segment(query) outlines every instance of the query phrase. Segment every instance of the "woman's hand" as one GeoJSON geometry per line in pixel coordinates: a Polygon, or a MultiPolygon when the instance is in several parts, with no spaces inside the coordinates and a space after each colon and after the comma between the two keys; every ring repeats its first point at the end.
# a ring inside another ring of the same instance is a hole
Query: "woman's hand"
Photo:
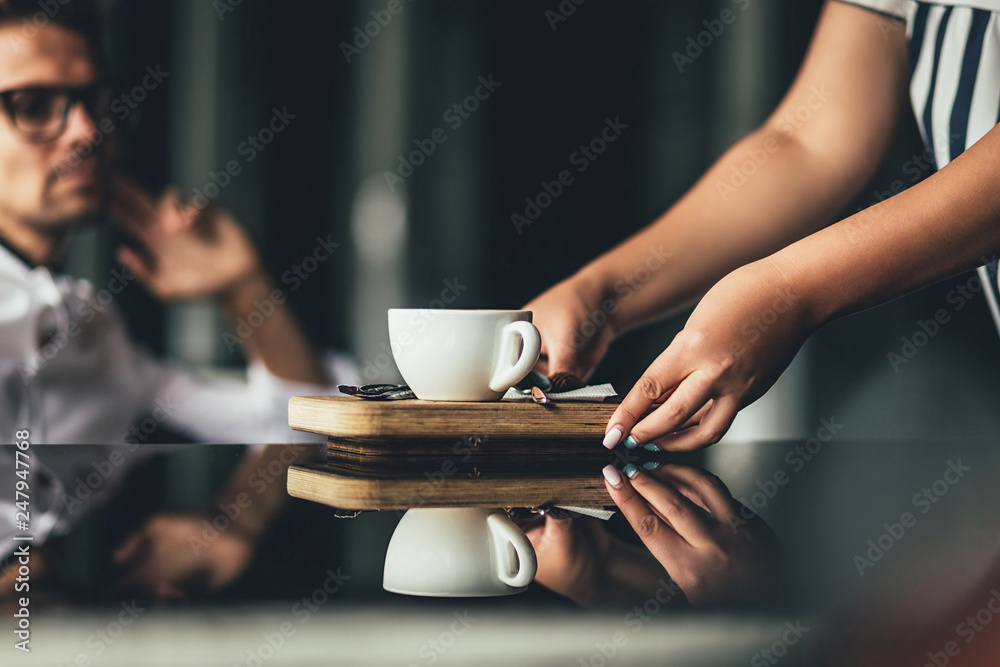
{"type": "Polygon", "coordinates": [[[594,606],[606,584],[607,561],[612,539],[596,519],[578,518],[555,518],[547,515],[543,521],[519,522],[536,552],[538,566],[534,581],[584,607],[594,606]]]}
{"type": "Polygon", "coordinates": [[[767,525],[734,499],[719,479],[703,470],[684,465],[667,465],[657,470],[655,476],[628,464],[623,475],[611,465],[604,469],[607,489],[640,538],[685,594],[693,607],[743,602],[774,595],[782,566],[780,543],[767,525]]]}
{"type": "Polygon", "coordinates": [[[606,447],[614,447],[627,434],[626,447],[655,443],[662,449],[677,451],[698,449],[718,442],[731,425],[738,410],[761,396],[779,377],[814,328],[805,302],[795,291],[793,281],[774,259],[765,259],[738,269],[718,282],[699,303],[683,329],[647,370],[624,399],[609,421],[605,441],[606,447]],[[645,418],[639,419],[654,403],[663,401],[661,405],[645,418]]]}
{"type": "Polygon", "coordinates": [[[582,278],[575,276],[554,286],[525,305],[523,309],[533,311],[533,323],[541,334],[541,351],[536,371],[549,376],[562,372],[568,372],[585,381],[604,356],[616,334],[611,322],[612,316],[617,309],[616,301],[603,298],[603,290],[582,278]]]}
{"type": "Polygon", "coordinates": [[[626,543],[606,532],[602,521],[584,517],[557,519],[548,514],[543,521],[533,520],[518,522],[535,548],[538,566],[534,581],[586,608],[607,608],[624,609],[643,604],[657,594],[658,589],[675,590],[662,566],[646,549],[626,543]]]}

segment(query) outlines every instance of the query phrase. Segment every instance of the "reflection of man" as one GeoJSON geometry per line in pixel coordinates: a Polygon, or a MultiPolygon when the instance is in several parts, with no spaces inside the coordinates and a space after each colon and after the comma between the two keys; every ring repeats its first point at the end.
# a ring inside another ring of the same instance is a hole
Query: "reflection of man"
{"type": "MultiPolygon", "coordinates": [[[[22,34],[22,20],[37,13],[37,1],[0,0],[0,259],[0,442],[13,443],[16,431],[27,430],[34,455],[30,468],[31,530],[38,538],[63,528],[112,490],[124,471],[152,449],[142,445],[164,426],[203,441],[289,442],[294,434],[285,425],[288,395],[315,391],[338,373],[323,369],[238,223],[223,211],[184,206],[172,192],[155,201],[136,185],[110,171],[107,140],[95,146],[100,124],[108,115],[111,98],[100,53],[99,13],[95,0],[61,0],[57,14],[29,37],[22,34]],[[159,298],[213,298],[233,323],[268,304],[267,315],[241,342],[250,361],[249,382],[211,380],[159,363],[133,344],[108,295],[134,278],[159,298]],[[117,252],[124,269],[109,277],[107,291],[51,272],[72,232],[77,227],[102,219],[108,208],[136,243],[117,252]],[[96,471],[104,482],[88,486],[87,498],[81,499],[76,481],[93,479],[96,471]],[[73,447],[41,447],[45,443],[78,445],[73,447]],[[114,448],[79,445],[120,443],[114,448]]],[[[255,449],[234,474],[220,502],[227,507],[244,498],[230,528],[200,551],[189,545],[205,531],[201,519],[160,516],[147,524],[116,553],[129,583],[161,595],[182,595],[195,580],[202,591],[223,585],[242,571],[267,522],[285,498],[282,480],[251,489],[253,474],[260,469],[285,471],[290,451],[272,447],[255,449]]],[[[15,448],[0,448],[0,484],[11,493],[0,500],[0,557],[13,549],[15,448]]],[[[295,451],[297,461],[308,457],[310,447],[295,451]]]]}

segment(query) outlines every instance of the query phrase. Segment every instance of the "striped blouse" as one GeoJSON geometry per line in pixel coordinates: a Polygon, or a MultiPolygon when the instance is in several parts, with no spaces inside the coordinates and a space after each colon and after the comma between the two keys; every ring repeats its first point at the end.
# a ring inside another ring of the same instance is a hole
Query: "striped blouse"
{"type": "MultiPolygon", "coordinates": [[[[850,2],[905,21],[908,44],[911,102],[924,142],[938,170],[946,165],[1000,122],[1000,0],[964,0],[960,2],[926,2],[919,0],[846,0],[850,2]]],[[[997,261],[978,269],[995,321],[1000,328],[1000,285],[998,281],[997,261]]]]}

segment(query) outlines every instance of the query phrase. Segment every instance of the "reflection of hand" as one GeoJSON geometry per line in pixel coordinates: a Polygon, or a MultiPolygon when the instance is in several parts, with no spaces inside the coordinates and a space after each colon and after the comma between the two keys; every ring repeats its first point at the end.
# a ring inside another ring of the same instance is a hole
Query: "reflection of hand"
{"type": "Polygon", "coordinates": [[[684,328],[647,370],[621,403],[608,423],[608,444],[616,443],[628,433],[640,444],[655,442],[663,449],[675,451],[697,449],[717,442],[729,428],[738,410],[762,395],[785,369],[812,330],[807,311],[777,266],[765,260],[743,267],[725,277],[708,292],[693,312],[684,328]],[[658,400],[664,403],[644,419],[638,418],[658,400]],[[697,426],[680,430],[689,421],[697,426]]]}
{"type": "Polygon", "coordinates": [[[164,599],[183,599],[216,591],[232,581],[244,571],[252,557],[254,545],[248,538],[231,530],[206,533],[202,516],[160,515],[152,518],[126,539],[113,555],[115,562],[124,570],[118,585],[120,590],[145,597],[164,599]]]}
{"type": "Polygon", "coordinates": [[[607,561],[612,539],[596,519],[582,518],[555,519],[548,515],[542,522],[530,527],[525,523],[520,523],[536,552],[538,566],[535,581],[551,590],[572,600],[583,606],[593,606],[608,583],[606,579],[607,561]]]}
{"type": "Polygon", "coordinates": [[[124,247],[118,250],[118,259],[157,299],[174,299],[219,297],[261,271],[257,252],[244,231],[232,216],[220,209],[212,207],[199,211],[181,202],[176,191],[169,190],[156,201],[139,186],[124,176],[119,175],[114,178],[112,211],[123,227],[139,244],[138,249],[124,247]]]}
{"type": "Polygon", "coordinates": [[[518,522],[535,548],[538,564],[535,581],[585,607],[626,609],[645,604],[650,598],[676,588],[659,562],[644,548],[626,543],[607,533],[602,522],[592,518],[553,519],[550,514],[543,523],[536,520],[518,522]]]}
{"type": "Polygon", "coordinates": [[[634,475],[629,479],[610,466],[605,469],[608,491],[640,538],[684,592],[691,604],[697,606],[743,601],[773,593],[780,569],[780,544],[768,526],[757,516],[746,522],[740,515],[741,504],[736,501],[718,478],[698,468],[670,464],[657,470],[655,477],[629,464],[625,469],[634,475]]]}
{"type": "Polygon", "coordinates": [[[585,381],[605,354],[616,334],[610,323],[611,315],[603,309],[602,292],[587,286],[581,279],[571,278],[554,286],[525,305],[524,309],[533,311],[532,321],[541,334],[541,353],[535,370],[549,376],[559,372],[568,372],[585,381]]]}

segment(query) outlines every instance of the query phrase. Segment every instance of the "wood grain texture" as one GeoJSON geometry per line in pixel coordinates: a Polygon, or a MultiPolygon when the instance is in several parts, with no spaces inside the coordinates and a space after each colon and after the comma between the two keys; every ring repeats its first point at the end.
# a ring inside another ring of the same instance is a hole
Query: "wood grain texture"
{"type": "Polygon", "coordinates": [[[292,429],[345,438],[457,438],[479,434],[502,437],[541,438],[593,438],[599,442],[603,437],[607,423],[617,406],[613,403],[555,403],[541,405],[530,402],[441,402],[417,400],[375,401],[341,396],[299,397],[291,398],[289,405],[289,423],[292,429]]]}
{"type": "Polygon", "coordinates": [[[569,505],[595,507],[613,505],[599,470],[589,474],[555,475],[480,476],[475,478],[456,476],[439,479],[375,476],[342,470],[329,465],[316,464],[289,467],[287,489],[291,496],[346,510],[400,510],[415,507],[541,507],[553,505],[569,505]]]}
{"type": "Polygon", "coordinates": [[[426,471],[445,470],[461,472],[479,471],[492,473],[541,472],[554,473],[593,472],[610,463],[621,462],[622,453],[609,451],[596,439],[536,439],[483,436],[452,439],[415,438],[329,438],[327,449],[327,462],[332,465],[374,474],[400,472],[409,472],[413,477],[426,471]]]}

